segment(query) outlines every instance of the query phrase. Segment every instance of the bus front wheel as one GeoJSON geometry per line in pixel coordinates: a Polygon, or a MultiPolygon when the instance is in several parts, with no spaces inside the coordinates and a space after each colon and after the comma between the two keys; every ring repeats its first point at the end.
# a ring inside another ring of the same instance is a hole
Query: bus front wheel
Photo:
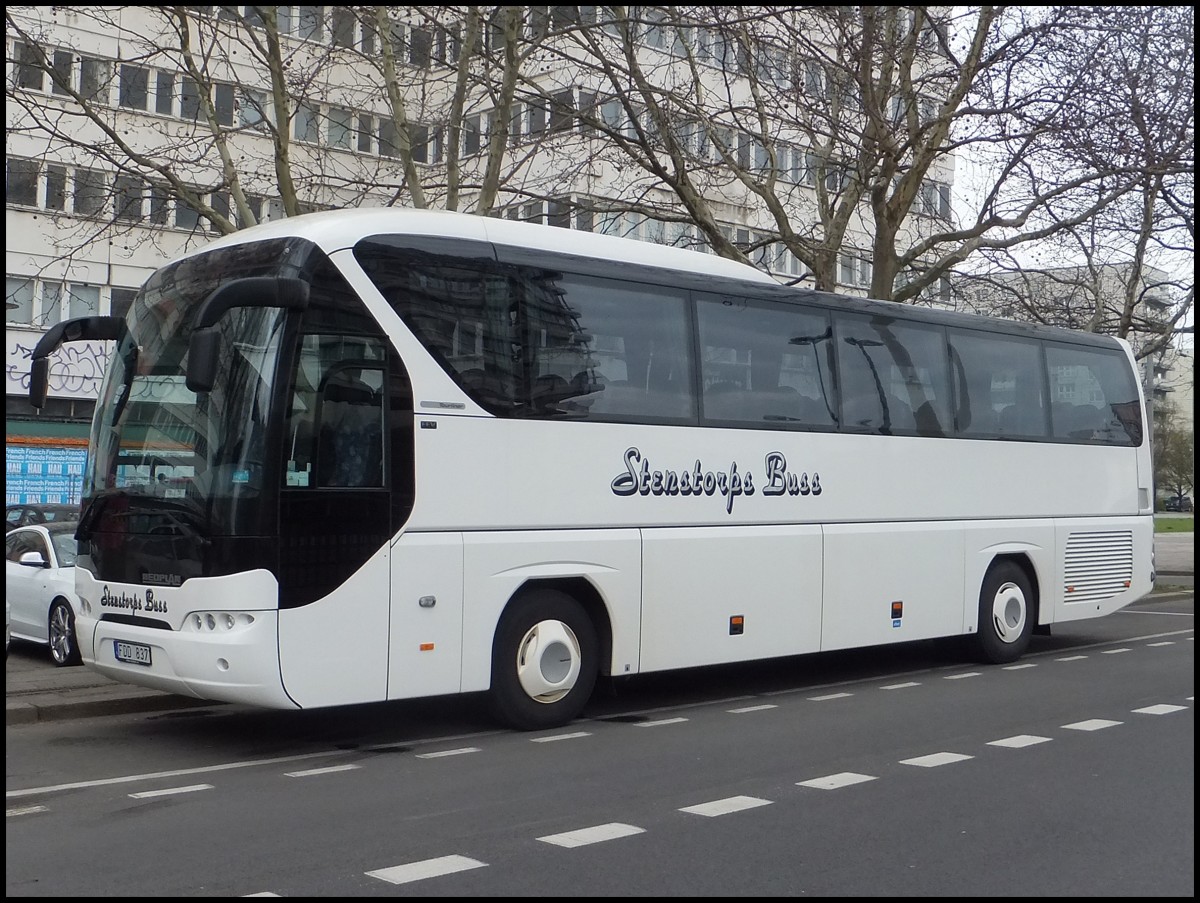
{"type": "Polygon", "coordinates": [[[494,639],[490,698],[494,714],[505,723],[520,730],[537,730],[562,726],[578,716],[591,695],[598,673],[598,642],[595,629],[583,606],[575,599],[559,590],[537,589],[515,599],[501,619],[494,639]]]}
{"type": "Polygon", "coordinates": [[[1020,658],[1028,648],[1035,620],[1034,591],[1025,571],[1013,561],[998,561],[989,568],[980,590],[978,627],[975,639],[975,650],[983,661],[996,664],[1010,663],[1020,658]]]}

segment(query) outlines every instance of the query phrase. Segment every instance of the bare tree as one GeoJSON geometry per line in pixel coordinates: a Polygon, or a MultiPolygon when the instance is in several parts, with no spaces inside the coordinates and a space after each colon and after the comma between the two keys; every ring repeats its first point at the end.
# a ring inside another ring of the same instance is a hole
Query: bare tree
{"type": "MultiPolygon", "coordinates": [[[[968,262],[986,271],[1034,250],[1057,261],[1071,256],[1099,272],[1119,258],[1106,252],[1119,243],[1134,274],[1110,320],[1096,304],[1071,310],[1070,324],[1125,334],[1142,328],[1147,267],[1159,251],[1191,252],[1192,13],[1182,8],[972,7],[372,7],[294,7],[136,8],[160,26],[144,35],[118,7],[54,8],[53,16],[79,16],[120,39],[122,60],[107,63],[121,93],[92,91],[80,81],[78,56],[66,68],[27,8],[6,11],[9,34],[18,42],[18,71],[51,87],[10,82],[7,98],[19,111],[9,135],[41,140],[46,161],[101,161],[111,196],[87,237],[137,234],[122,197],[183,208],[219,232],[328,205],[393,204],[565,221],[608,230],[621,217],[647,224],[655,240],[697,245],[780,272],[783,253],[803,265],[805,281],[821,290],[851,285],[875,297],[911,303],[930,299],[968,262]],[[123,106],[138,107],[137,69],[179,74],[168,116],[141,122],[127,135],[123,106]]],[[[1043,299],[1028,295],[1026,315],[1052,322],[1064,319],[1043,299]]],[[[1171,283],[1174,318],[1190,303],[1190,285],[1171,283]]]]}

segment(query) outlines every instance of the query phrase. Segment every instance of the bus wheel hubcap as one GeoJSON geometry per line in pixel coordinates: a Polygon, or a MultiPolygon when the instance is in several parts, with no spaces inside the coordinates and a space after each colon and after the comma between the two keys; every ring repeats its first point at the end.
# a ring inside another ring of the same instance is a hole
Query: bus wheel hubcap
{"type": "Polygon", "coordinates": [[[566,696],[575,685],[581,671],[582,653],[577,636],[566,623],[556,620],[543,620],[532,626],[523,637],[517,651],[517,674],[521,687],[530,698],[541,703],[554,703],[566,696]]]}
{"type": "Polygon", "coordinates": [[[994,598],[992,609],[992,621],[997,638],[1006,643],[1015,642],[1022,635],[1028,613],[1027,601],[1020,587],[1011,582],[1006,582],[998,590],[994,598]]]}

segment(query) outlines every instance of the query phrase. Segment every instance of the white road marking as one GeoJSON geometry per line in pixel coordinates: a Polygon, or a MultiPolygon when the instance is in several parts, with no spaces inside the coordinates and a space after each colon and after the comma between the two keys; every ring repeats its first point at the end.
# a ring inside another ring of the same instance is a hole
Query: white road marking
{"type": "Polygon", "coordinates": [[[801,786],[825,790],[831,790],[866,782],[878,779],[874,776],[847,772],[843,772],[796,783],[801,786]]]}
{"type": "Polygon", "coordinates": [[[1085,731],[1093,731],[1120,725],[1124,722],[1099,719],[1092,719],[1061,726],[1065,729],[1085,731]]]}
{"type": "Polygon", "coordinates": [[[346,765],[324,767],[285,773],[288,777],[306,777],[334,773],[358,769],[362,766],[355,764],[344,764],[346,765]]]}
{"type": "Polygon", "coordinates": [[[1186,707],[1182,706],[1167,704],[1158,704],[1133,710],[1134,713],[1161,715],[1186,710],[1186,707]]]}
{"type": "Polygon", "coordinates": [[[1050,738],[1032,735],[1018,735],[994,741],[989,741],[988,745],[1011,748],[1022,748],[1050,741],[1050,738]]]}
{"type": "Polygon", "coordinates": [[[1161,641],[1153,643],[1146,644],[1150,647],[1158,647],[1174,645],[1174,641],[1161,641]]]}
{"type": "Polygon", "coordinates": [[[954,680],[974,677],[981,676],[981,672],[973,672],[966,672],[945,676],[945,680],[954,680]]]}
{"type": "Polygon", "coordinates": [[[1021,663],[1012,665],[1004,666],[1002,670],[1007,670],[1011,671],[1015,670],[1019,670],[1038,667],[1036,663],[1028,662],[1030,663],[1021,663]]]}
{"type": "Polygon", "coordinates": [[[642,727],[655,727],[668,725],[687,722],[689,720],[684,717],[673,717],[675,718],[664,719],[656,721],[644,722],[637,722],[635,726],[642,727]]]}
{"type": "Polygon", "coordinates": [[[149,798],[202,791],[214,789],[213,785],[209,784],[198,784],[194,785],[133,793],[128,795],[130,798],[139,799],[149,798]]]}
{"type": "Polygon", "coordinates": [[[710,817],[714,817],[772,804],[773,801],[745,796],[736,796],[729,798],[682,808],[678,811],[710,817]]]}
{"type": "Polygon", "coordinates": [[[774,704],[763,704],[758,705],[727,710],[729,713],[738,714],[742,714],[768,710],[777,708],[778,706],[774,704]]]}
{"type": "Polygon", "coordinates": [[[902,683],[882,686],[881,689],[886,690],[891,690],[915,687],[920,686],[920,682],[912,681],[902,683]]]}
{"type": "Polygon", "coordinates": [[[1061,657],[1056,659],[1056,661],[1063,662],[1070,662],[1083,660],[1089,657],[1086,655],[1073,655],[1071,656],[1061,657]]]}
{"type": "Polygon", "coordinates": [[[850,697],[854,694],[847,692],[841,692],[837,693],[813,697],[809,697],[809,701],[826,701],[850,697]]]}
{"type": "Polygon", "coordinates": [[[415,757],[425,759],[429,759],[467,754],[480,752],[482,749],[475,747],[465,747],[462,748],[419,754],[415,757]]]}
{"type": "Polygon", "coordinates": [[[531,742],[543,743],[556,741],[583,738],[592,735],[587,732],[574,732],[572,733],[543,737],[532,738],[531,742]]]}
{"type": "Polygon", "coordinates": [[[1128,647],[1124,647],[1120,648],[1107,650],[1102,650],[1100,654],[1118,654],[1127,652],[1132,650],[1128,647]]]}
{"type": "Polygon", "coordinates": [[[11,809],[6,809],[6,817],[11,817],[27,815],[48,811],[47,807],[39,805],[30,806],[11,809]]]}
{"type": "Polygon", "coordinates": [[[536,838],[540,841],[568,848],[573,848],[644,833],[644,829],[635,826],[619,823],[609,823],[588,828],[536,838]]]}
{"type": "Polygon", "coordinates": [[[972,759],[970,755],[948,752],[937,753],[905,760],[901,760],[900,764],[906,764],[921,767],[936,767],[972,759]]]}
{"type": "Polygon", "coordinates": [[[436,858],[378,870],[369,871],[365,873],[368,877],[376,878],[397,885],[425,879],[447,875],[482,867],[486,867],[487,863],[457,855],[449,855],[436,858]]]}

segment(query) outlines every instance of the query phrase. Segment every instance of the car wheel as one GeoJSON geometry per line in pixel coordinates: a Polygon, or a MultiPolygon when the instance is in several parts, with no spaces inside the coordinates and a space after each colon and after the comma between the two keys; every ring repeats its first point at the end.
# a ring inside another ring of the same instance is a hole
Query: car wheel
{"type": "Polygon", "coordinates": [[[1010,663],[1020,658],[1029,646],[1036,614],[1033,588],[1024,570],[1013,561],[997,561],[989,568],[980,590],[978,628],[975,638],[975,650],[982,661],[997,664],[1010,663]]]}
{"type": "Polygon", "coordinates": [[[55,665],[60,667],[81,664],[81,656],[76,639],[74,614],[67,600],[59,598],[51,604],[48,621],[48,643],[52,659],[55,665]]]}
{"type": "Polygon", "coordinates": [[[598,642],[595,628],[583,607],[576,599],[558,590],[543,589],[530,592],[514,600],[501,619],[494,639],[490,698],[493,712],[502,722],[520,730],[536,730],[562,726],[578,716],[592,693],[598,673],[598,642]]]}

